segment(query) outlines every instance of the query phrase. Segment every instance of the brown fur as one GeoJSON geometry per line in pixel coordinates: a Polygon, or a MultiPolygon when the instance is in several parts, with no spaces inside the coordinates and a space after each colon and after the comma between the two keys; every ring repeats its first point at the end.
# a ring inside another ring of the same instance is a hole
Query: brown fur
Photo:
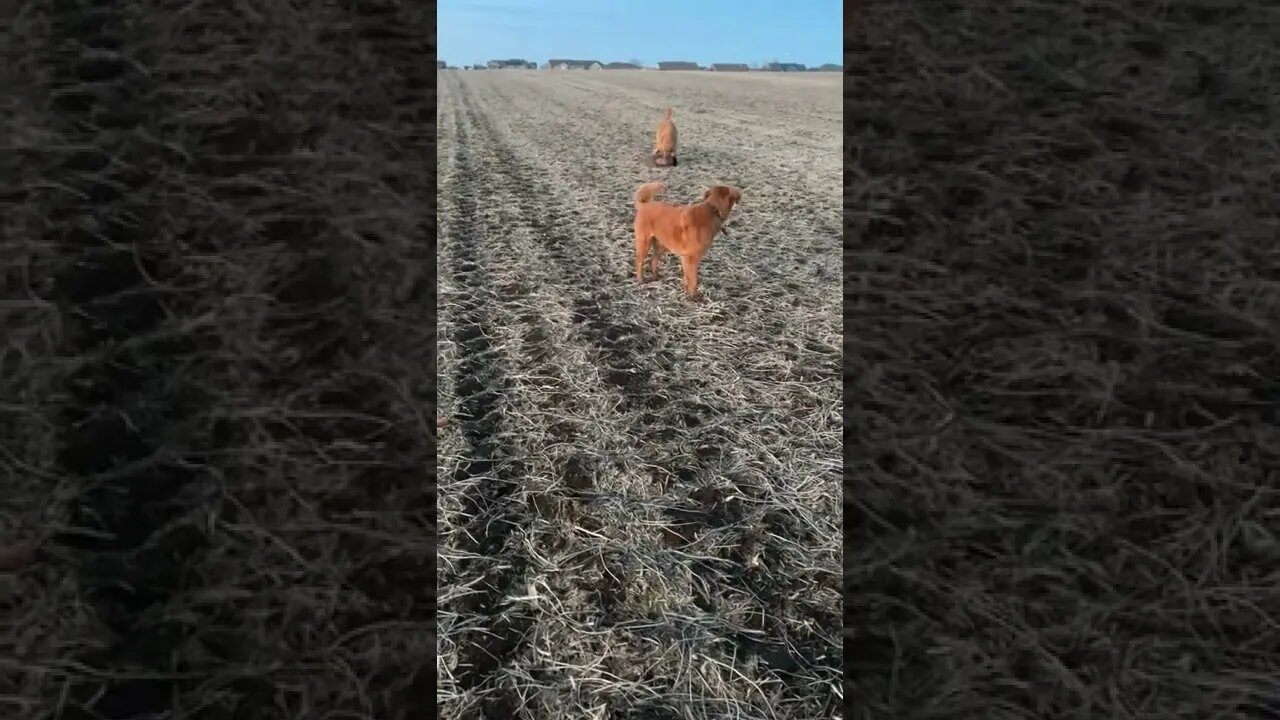
{"type": "Polygon", "coordinates": [[[665,112],[663,119],[658,124],[654,143],[653,156],[655,165],[662,166],[676,166],[678,162],[676,157],[677,131],[673,119],[673,110],[669,108],[665,112]]]}
{"type": "Polygon", "coordinates": [[[635,193],[635,273],[637,282],[644,282],[644,261],[649,257],[651,274],[656,278],[659,274],[659,259],[663,251],[671,252],[681,259],[686,296],[692,298],[698,296],[698,271],[700,263],[741,197],[741,190],[730,186],[716,185],[705,191],[701,203],[676,206],[652,200],[666,190],[662,182],[651,182],[640,186],[635,193]]]}

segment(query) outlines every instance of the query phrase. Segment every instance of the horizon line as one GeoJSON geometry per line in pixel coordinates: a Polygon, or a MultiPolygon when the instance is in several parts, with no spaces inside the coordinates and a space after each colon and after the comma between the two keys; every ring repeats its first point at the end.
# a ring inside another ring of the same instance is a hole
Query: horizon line
{"type": "MultiPolygon", "coordinates": [[[[643,65],[648,64],[656,65],[665,62],[685,62],[697,64],[703,64],[698,61],[684,60],[660,60],[647,63],[642,61],[638,63],[631,60],[617,60],[607,61],[591,58],[551,57],[545,61],[560,60],[570,62],[597,62],[602,63],[609,62],[613,63],[618,62],[643,65]]],[[[536,62],[517,56],[512,57],[494,58],[487,59],[482,62],[500,62],[511,61],[536,62]]],[[[777,60],[771,60],[763,62],[755,61],[759,64],[773,63],[782,64],[793,64],[802,65],[807,64],[802,62],[777,60]]],[[[752,62],[732,61],[715,61],[705,64],[743,64],[750,65],[752,62]]],[[[842,65],[842,63],[828,62],[820,63],[826,65],[842,65]]],[[[436,61],[442,60],[438,56],[436,61]]]]}

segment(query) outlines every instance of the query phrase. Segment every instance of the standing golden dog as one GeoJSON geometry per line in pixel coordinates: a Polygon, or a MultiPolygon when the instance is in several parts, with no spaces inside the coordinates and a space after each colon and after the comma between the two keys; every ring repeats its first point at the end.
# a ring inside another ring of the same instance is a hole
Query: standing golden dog
{"type": "Polygon", "coordinates": [[[663,119],[658,123],[655,139],[653,154],[653,163],[658,166],[678,166],[676,154],[677,131],[672,119],[673,115],[672,109],[668,108],[665,112],[663,119]]]}
{"type": "Polygon", "coordinates": [[[705,191],[702,202],[696,204],[677,206],[652,201],[655,196],[665,191],[665,185],[659,181],[640,185],[635,194],[635,270],[637,283],[644,282],[644,265],[646,256],[650,256],[650,268],[655,279],[659,274],[659,260],[663,250],[671,252],[681,258],[686,297],[693,298],[698,296],[698,271],[700,263],[741,197],[741,190],[730,186],[716,185],[705,191]]]}

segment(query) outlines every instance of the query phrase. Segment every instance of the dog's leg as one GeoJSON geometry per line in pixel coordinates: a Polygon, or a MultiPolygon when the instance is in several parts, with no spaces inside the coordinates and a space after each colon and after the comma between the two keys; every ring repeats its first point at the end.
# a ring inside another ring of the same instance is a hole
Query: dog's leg
{"type": "Polygon", "coordinates": [[[638,284],[644,282],[643,270],[645,261],[650,249],[650,241],[641,233],[637,232],[635,238],[635,279],[638,284]]]}
{"type": "Polygon", "coordinates": [[[696,256],[681,256],[686,298],[694,299],[698,297],[698,270],[701,258],[696,256]]]}
{"type": "Polygon", "coordinates": [[[662,246],[653,237],[650,240],[651,245],[650,266],[652,277],[656,279],[660,277],[660,261],[663,251],[662,246]]]}

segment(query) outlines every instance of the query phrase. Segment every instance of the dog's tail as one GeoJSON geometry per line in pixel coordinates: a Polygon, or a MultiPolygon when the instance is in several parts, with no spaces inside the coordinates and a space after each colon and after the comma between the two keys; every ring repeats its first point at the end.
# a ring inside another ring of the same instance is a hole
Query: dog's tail
{"type": "Polygon", "coordinates": [[[665,110],[664,117],[665,120],[672,120],[673,116],[673,111],[670,107],[665,110]]]}
{"type": "Polygon", "coordinates": [[[634,199],[637,210],[641,204],[650,202],[656,196],[665,192],[665,184],[661,182],[651,182],[641,185],[636,191],[634,199]]]}

